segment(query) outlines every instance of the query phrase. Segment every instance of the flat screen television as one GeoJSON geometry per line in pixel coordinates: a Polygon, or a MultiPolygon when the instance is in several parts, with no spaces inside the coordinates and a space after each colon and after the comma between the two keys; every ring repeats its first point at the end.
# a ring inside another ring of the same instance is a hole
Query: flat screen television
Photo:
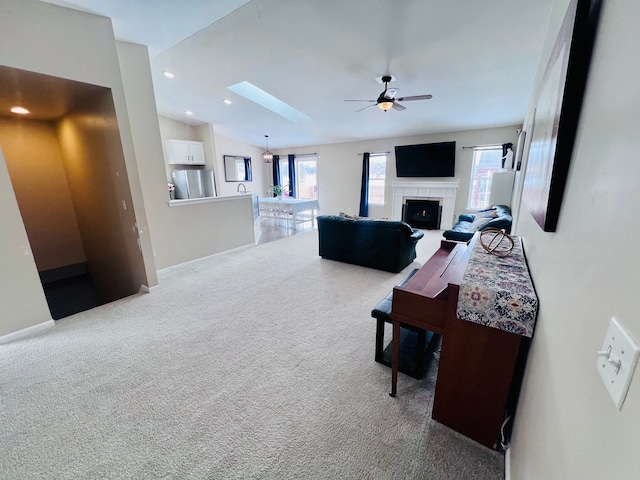
{"type": "Polygon", "coordinates": [[[451,177],[455,176],[455,149],[456,141],[450,142],[395,146],[396,167],[397,177],[451,177]]]}

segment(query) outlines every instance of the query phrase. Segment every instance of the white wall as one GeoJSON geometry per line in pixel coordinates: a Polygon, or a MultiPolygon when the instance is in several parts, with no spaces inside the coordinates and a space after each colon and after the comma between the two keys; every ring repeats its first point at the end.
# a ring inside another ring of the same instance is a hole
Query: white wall
{"type": "MultiPolygon", "coordinates": [[[[637,219],[640,203],[639,118],[640,92],[637,81],[640,74],[640,30],[636,27],[640,14],[640,2],[613,0],[604,3],[568,180],[556,233],[544,233],[523,206],[516,230],[523,238],[530,268],[540,301],[540,311],[529,357],[510,451],[512,479],[639,479],[638,435],[640,431],[640,373],[637,369],[622,411],[618,411],[609,397],[596,370],[596,351],[600,348],[611,316],[618,316],[636,341],[640,341],[640,318],[635,300],[639,283],[640,255],[635,245],[640,229],[637,219]]],[[[558,0],[553,11],[540,68],[544,66],[569,0],[558,0]]]]}
{"type": "MultiPolygon", "coordinates": [[[[362,153],[366,151],[371,152],[389,152],[387,156],[387,172],[385,190],[385,206],[369,206],[369,217],[390,218],[392,213],[392,183],[399,180],[396,175],[394,146],[399,145],[452,141],[456,141],[456,167],[455,178],[460,180],[460,187],[456,199],[456,216],[466,212],[473,150],[462,148],[477,145],[510,143],[517,144],[517,129],[520,125],[506,127],[460,132],[383,139],[306,147],[302,149],[279,150],[275,153],[282,155],[290,153],[318,153],[318,173],[319,189],[318,196],[322,214],[337,214],[341,212],[358,214],[359,209],[362,168],[362,153]]],[[[443,178],[439,180],[452,180],[449,178],[443,178]]]]}

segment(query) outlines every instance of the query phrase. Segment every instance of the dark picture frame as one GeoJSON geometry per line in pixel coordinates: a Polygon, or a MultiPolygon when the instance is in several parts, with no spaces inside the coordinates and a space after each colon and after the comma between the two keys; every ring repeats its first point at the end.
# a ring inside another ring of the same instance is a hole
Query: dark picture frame
{"type": "Polygon", "coordinates": [[[539,86],[530,136],[522,198],[523,202],[537,223],[547,232],[555,232],[557,225],[571,158],[598,20],[601,0],[571,0],[539,86]]]}

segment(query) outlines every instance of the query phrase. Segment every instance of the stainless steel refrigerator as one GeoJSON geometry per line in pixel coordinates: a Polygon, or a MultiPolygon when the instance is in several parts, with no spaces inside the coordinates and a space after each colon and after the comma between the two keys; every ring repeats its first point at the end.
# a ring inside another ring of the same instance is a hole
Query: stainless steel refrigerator
{"type": "Polygon", "coordinates": [[[172,177],[175,188],[175,199],[188,199],[210,197],[215,197],[216,195],[213,170],[207,169],[174,169],[172,172],[172,177]]]}

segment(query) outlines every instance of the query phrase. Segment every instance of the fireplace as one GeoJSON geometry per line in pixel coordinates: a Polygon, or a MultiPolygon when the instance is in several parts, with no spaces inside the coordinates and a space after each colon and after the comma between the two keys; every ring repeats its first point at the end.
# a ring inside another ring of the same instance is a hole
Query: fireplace
{"type": "Polygon", "coordinates": [[[431,200],[419,199],[417,200],[407,200],[403,206],[403,220],[413,227],[421,229],[434,230],[440,229],[441,218],[442,212],[442,208],[438,200],[431,200]]]}
{"type": "Polygon", "coordinates": [[[418,181],[401,181],[393,182],[393,192],[392,219],[401,221],[404,217],[405,203],[409,200],[425,200],[438,201],[441,212],[439,212],[439,230],[447,230],[452,228],[455,218],[455,212],[456,196],[459,185],[459,180],[447,181],[428,181],[420,180],[418,181]]]}

